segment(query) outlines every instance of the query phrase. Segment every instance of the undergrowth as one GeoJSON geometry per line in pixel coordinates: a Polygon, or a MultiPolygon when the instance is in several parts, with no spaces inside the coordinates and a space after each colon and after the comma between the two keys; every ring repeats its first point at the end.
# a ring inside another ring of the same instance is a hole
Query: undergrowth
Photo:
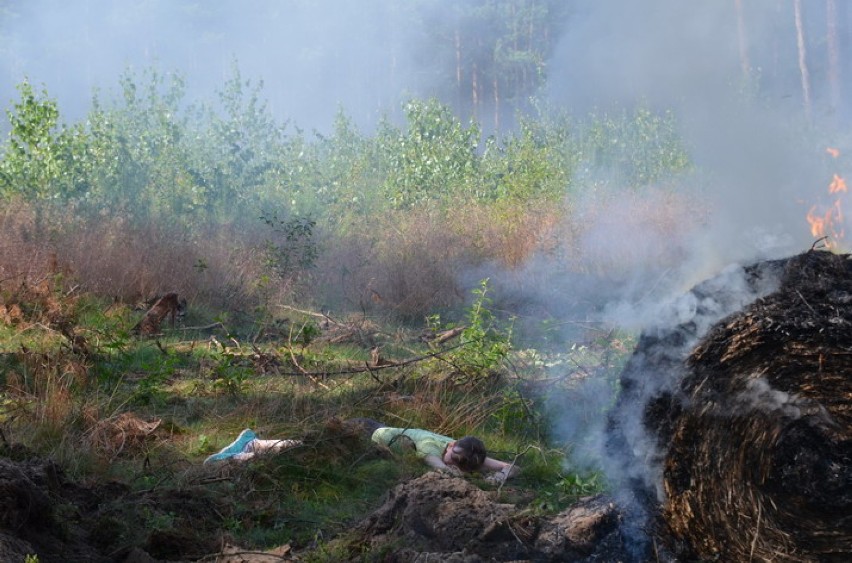
{"type": "MultiPolygon", "coordinates": [[[[392,426],[425,428],[451,436],[478,435],[488,444],[490,455],[518,464],[524,472],[499,492],[504,502],[514,502],[544,513],[558,511],[579,496],[603,490],[604,484],[596,472],[572,471],[567,461],[572,445],[555,440],[542,404],[548,374],[535,362],[525,362],[523,354],[512,351],[510,326],[493,316],[484,281],[460,325],[433,325],[425,331],[375,323],[363,317],[324,321],[305,311],[270,320],[260,333],[256,324],[226,329],[203,312],[192,313],[193,326],[162,326],[162,334],[150,339],[133,337],[129,330],[142,312],[70,291],[59,279],[34,288],[23,286],[8,294],[6,304],[19,303],[21,312],[14,322],[0,323],[5,338],[0,341],[0,424],[3,456],[23,458],[37,456],[57,460],[71,477],[85,482],[121,482],[127,491],[101,509],[92,533],[111,548],[140,546],[157,556],[151,540],[182,530],[194,539],[213,529],[237,544],[260,550],[286,544],[321,555],[326,541],[343,533],[378,505],[385,491],[427,470],[417,457],[388,451],[341,431],[340,420],[368,416],[392,426]],[[202,464],[204,458],[230,442],[243,428],[252,428],[263,438],[298,438],[305,442],[299,447],[245,464],[202,464]],[[454,328],[464,328],[456,337],[440,344],[427,340],[454,328]],[[202,522],[185,510],[206,510],[202,522]],[[142,530],[126,526],[129,521],[141,522],[142,530]],[[174,497],[189,499],[185,505],[174,503],[174,497]],[[310,338],[303,332],[314,322],[310,338]]],[[[472,476],[477,485],[494,489],[480,476],[472,476]]]]}

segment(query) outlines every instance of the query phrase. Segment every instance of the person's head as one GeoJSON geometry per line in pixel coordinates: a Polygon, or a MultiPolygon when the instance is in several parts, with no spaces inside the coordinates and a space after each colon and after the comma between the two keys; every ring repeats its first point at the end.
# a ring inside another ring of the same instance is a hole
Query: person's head
{"type": "Polygon", "coordinates": [[[444,455],[444,464],[457,466],[460,470],[468,472],[477,470],[482,466],[485,461],[487,454],[484,444],[479,438],[468,436],[449,443],[444,455]]]}

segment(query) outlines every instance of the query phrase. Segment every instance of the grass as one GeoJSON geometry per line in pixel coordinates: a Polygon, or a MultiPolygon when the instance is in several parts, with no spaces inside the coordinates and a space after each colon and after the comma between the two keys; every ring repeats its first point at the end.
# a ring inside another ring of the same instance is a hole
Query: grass
{"type": "MultiPolygon", "coordinates": [[[[220,327],[204,335],[167,327],[158,339],[134,339],[127,331],[139,313],[86,294],[60,304],[75,332],[88,341],[88,356],[68,348],[68,337],[52,327],[47,307],[28,307],[29,315],[15,326],[1,325],[0,423],[5,438],[39,455],[57,460],[72,477],[87,482],[119,482],[129,491],[100,510],[92,535],[112,548],[136,544],[156,556],[151,540],[159,534],[181,534],[202,544],[204,534],[224,534],[235,543],[256,550],[289,543],[298,548],[312,548],[312,558],[339,548],[331,541],[372,510],[389,488],[428,470],[417,457],[390,453],[340,432],[335,421],[365,415],[395,426],[422,427],[452,436],[477,435],[485,441],[492,457],[516,462],[524,471],[499,493],[502,499],[541,512],[556,512],[583,495],[603,490],[605,484],[597,473],[578,473],[565,468],[571,446],[553,441],[537,384],[551,385],[541,357],[528,351],[512,356],[514,368],[460,378],[453,374],[464,353],[455,351],[453,363],[433,358],[382,371],[359,371],[370,358],[370,347],[380,342],[383,356],[394,361],[424,355],[433,350],[417,338],[421,331],[392,324],[381,325],[358,315],[339,322],[338,329],[321,331],[297,342],[289,329],[251,343],[257,324],[225,333],[220,327]],[[204,458],[225,445],[247,426],[266,438],[303,438],[305,446],[243,465],[202,466],[204,458]],[[129,420],[159,424],[149,435],[137,435],[121,425],[129,420]],[[142,530],[126,526],[128,520],[142,523],[142,530]]],[[[568,350],[563,361],[601,370],[613,370],[622,356],[619,337],[568,350]]],[[[305,320],[292,315],[286,322],[266,323],[281,327],[305,327],[305,320]]],[[[213,320],[196,311],[193,322],[208,325],[213,320]]],[[[471,476],[478,485],[494,488],[480,477],[471,476]]]]}

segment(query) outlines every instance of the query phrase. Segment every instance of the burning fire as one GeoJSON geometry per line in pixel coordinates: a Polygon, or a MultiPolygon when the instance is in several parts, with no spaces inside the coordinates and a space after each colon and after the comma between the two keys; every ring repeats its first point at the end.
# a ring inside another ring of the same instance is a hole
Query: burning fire
{"type": "MultiPolygon", "coordinates": [[[[825,244],[829,248],[836,248],[844,237],[844,215],[842,207],[842,196],[848,191],[845,179],[838,174],[834,174],[828,188],[828,194],[836,197],[834,201],[824,212],[818,212],[819,205],[813,205],[808,212],[806,217],[810,227],[812,235],[817,238],[827,237],[825,244]]],[[[840,153],[838,149],[829,147],[825,151],[834,158],[838,157],[840,153]]]]}

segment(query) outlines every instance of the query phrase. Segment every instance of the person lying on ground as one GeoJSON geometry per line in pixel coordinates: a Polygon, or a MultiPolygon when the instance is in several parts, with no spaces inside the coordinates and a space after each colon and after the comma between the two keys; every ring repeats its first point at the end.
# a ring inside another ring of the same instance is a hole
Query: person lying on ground
{"type": "Polygon", "coordinates": [[[492,472],[486,479],[494,483],[501,483],[519,473],[521,469],[513,464],[488,457],[484,443],[478,438],[471,436],[455,439],[423,429],[389,427],[375,420],[367,418],[357,418],[344,421],[344,425],[348,430],[360,433],[374,442],[388,447],[392,447],[402,441],[410,442],[419,457],[428,465],[434,469],[458,475],[469,472],[492,472]]]}
{"type": "MultiPolygon", "coordinates": [[[[375,443],[394,449],[413,448],[418,456],[428,465],[437,470],[457,475],[464,473],[475,472],[492,473],[485,479],[494,483],[500,483],[520,473],[520,468],[510,463],[488,457],[484,444],[479,438],[467,436],[457,440],[453,438],[422,429],[389,427],[375,420],[367,418],[355,418],[343,422],[345,430],[361,434],[375,443]]],[[[303,440],[289,439],[274,439],[262,440],[250,429],[244,429],[233,442],[205,460],[204,464],[231,459],[238,461],[246,461],[258,455],[280,452],[303,444],[303,440]]]]}
{"type": "Polygon", "coordinates": [[[271,453],[277,453],[303,444],[302,440],[288,439],[259,439],[254,431],[250,429],[244,429],[233,442],[223,448],[218,452],[206,458],[204,464],[231,459],[237,461],[247,461],[259,455],[271,453]]]}

